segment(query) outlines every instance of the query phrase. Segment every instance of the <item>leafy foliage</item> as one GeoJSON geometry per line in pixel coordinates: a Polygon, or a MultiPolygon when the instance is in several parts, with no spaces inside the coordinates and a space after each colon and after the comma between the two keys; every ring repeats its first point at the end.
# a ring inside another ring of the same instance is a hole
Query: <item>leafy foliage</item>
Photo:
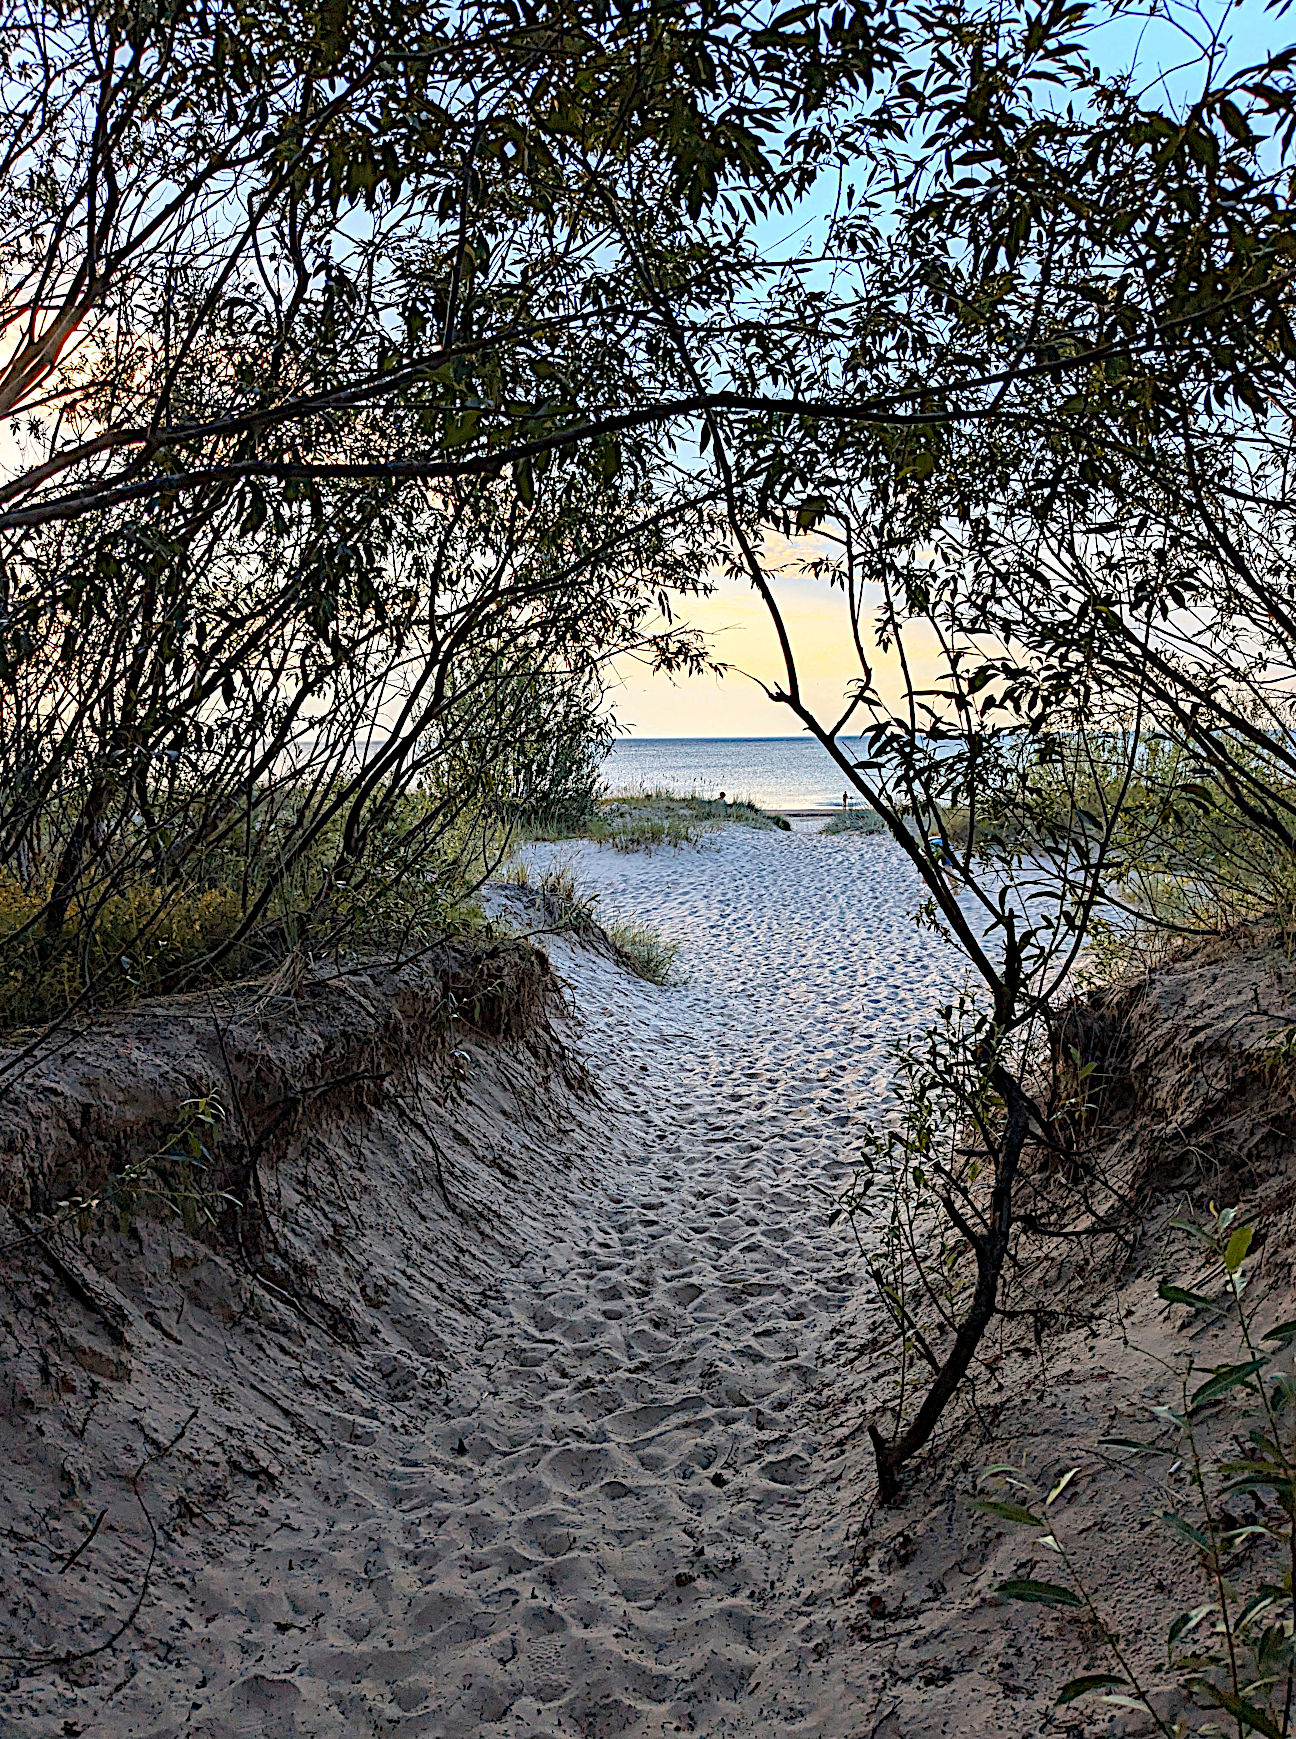
{"type": "MultiPolygon", "coordinates": [[[[1101,1691],[1116,1705],[1142,1709],[1165,1736],[1220,1730],[1217,1717],[1222,1710],[1241,1739],[1250,1732],[1285,1739],[1290,1728],[1296,1659],[1293,1565],[1296,1560],[1296,1379],[1290,1367],[1294,1326],[1285,1322],[1261,1333],[1257,1309],[1246,1300],[1246,1262],[1254,1230],[1226,1208],[1205,1225],[1181,1221],[1210,1267],[1205,1283],[1219,1292],[1214,1299],[1163,1283],[1160,1294],[1231,1328],[1242,1357],[1216,1366],[1206,1379],[1191,1354],[1179,1373],[1180,1407],[1159,1409],[1154,1425],[1173,1431],[1172,1441],[1105,1440],[1105,1448],[1142,1457],[1170,1457],[1189,1466],[1191,1498],[1187,1515],[1174,1497],[1159,1522],[1194,1561],[1204,1581],[1202,1602],[1174,1616],[1167,1625],[1163,1663],[1153,1679],[1138,1669],[1127,1646],[1102,1618],[1101,1595],[1087,1586],[1075,1553],[1051,1519],[1047,1541],[1068,1573],[1068,1585],[1006,1582],[999,1591],[1012,1598],[1083,1608],[1122,1672],[1084,1675],[1063,1686],[1056,1700],[1063,1705],[1101,1691]]],[[[980,1507],[1011,1523],[1044,1526],[1049,1508],[1074,1471],[1042,1502],[1018,1472],[1011,1481],[1045,1511],[1043,1517],[1016,1503],[984,1500],[980,1507]]],[[[1006,1469],[983,1475],[983,1486],[1002,1487],[1006,1469]]]]}

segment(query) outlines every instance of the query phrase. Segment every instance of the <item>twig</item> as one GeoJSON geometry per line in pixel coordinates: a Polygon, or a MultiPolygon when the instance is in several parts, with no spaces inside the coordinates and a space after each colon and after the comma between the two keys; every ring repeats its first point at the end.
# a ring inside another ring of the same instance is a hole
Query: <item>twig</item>
{"type": "Polygon", "coordinates": [[[58,1572],[61,1575],[67,1572],[93,1541],[97,1534],[102,1523],[108,1512],[106,1505],[96,1517],[89,1530],[77,1546],[61,1565],[58,1572]]]}
{"type": "Polygon", "coordinates": [[[129,1320],[122,1308],[101,1295],[84,1275],[55,1249],[43,1234],[34,1231],[30,1237],[72,1295],[104,1324],[110,1339],[120,1346],[127,1343],[126,1325],[129,1320]]]}
{"type": "Polygon", "coordinates": [[[126,1617],[104,1641],[87,1649],[58,1655],[34,1656],[22,1654],[0,1655],[0,1661],[19,1664],[32,1671],[54,1667],[61,1669],[107,1652],[133,1626],[147,1597],[158,1548],[157,1528],[139,1489],[138,1480],[149,1465],[162,1459],[181,1441],[199,1411],[195,1405],[174,1436],[162,1448],[151,1452],[143,1458],[129,1482],[149,1528],[150,1534],[150,1550],[140,1589],[126,1617]]]}

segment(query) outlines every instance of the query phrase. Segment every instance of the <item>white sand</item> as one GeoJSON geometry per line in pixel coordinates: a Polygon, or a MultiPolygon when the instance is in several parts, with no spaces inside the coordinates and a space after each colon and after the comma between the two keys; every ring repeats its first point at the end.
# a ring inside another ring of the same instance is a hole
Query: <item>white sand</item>
{"type": "MultiPolygon", "coordinates": [[[[8,1635],[48,1649],[93,1645],[129,1607],[148,1549],[140,1508],[160,1532],[158,1557],[138,1622],[110,1652],[72,1670],[21,1675],[0,1697],[0,1733],[29,1736],[461,1736],[856,1735],[870,1726],[841,1673],[848,1648],[831,1600],[845,1574],[851,1492],[837,1484],[835,1337],[860,1278],[850,1232],[827,1225],[828,1197],[854,1156],[853,1130],[889,1080],[888,1043],[918,1028],[959,979],[955,957],[906,915],[917,898],[911,873],[888,841],[731,828],[702,849],[627,856],[594,846],[535,848],[536,857],[568,859],[609,910],[649,920],[681,944],[688,985],[659,991],[586,952],[555,943],[554,961],[570,980],[598,1089],[594,1101],[558,1098],[560,1121],[528,1114],[535,1079],[484,1046],[459,1111],[418,1107],[444,1146],[452,1215],[399,1106],[345,1120],[277,1181],[284,1224],[320,1264],[316,1291],[349,1310],[361,1344],[353,1354],[263,1298],[251,1315],[222,1266],[177,1232],[147,1233],[112,1277],[132,1320],[133,1375],[87,1382],[85,1356],[70,1395],[34,1367],[29,1317],[14,1317],[10,1354],[28,1400],[5,1421],[8,1635]],[[128,1488],[142,1451],[166,1442],[196,1407],[185,1439],[128,1488]],[[109,1518],[69,1575],[56,1568],[105,1505],[109,1518]]],[[[39,1292],[31,1310],[64,1311],[64,1339],[94,1331],[39,1292]]]]}
{"type": "MultiPolygon", "coordinates": [[[[519,1274],[509,1328],[485,1348],[493,1368],[476,1417],[488,1440],[518,1446],[509,1478],[479,1487],[503,1538],[556,1554],[535,1587],[553,1609],[542,1648],[519,1640],[519,1657],[492,1676],[532,1696],[515,1705],[500,1731],[524,1733],[854,1733],[859,1709],[839,1705],[831,1685],[803,1708],[802,1666],[821,1655],[829,1632],[815,1614],[827,1591],[830,1507],[807,1514],[802,1489],[825,1445],[825,1421],[804,1399],[824,1378],[834,1324],[858,1284],[854,1242],[845,1228],[828,1228],[829,1196],[853,1160],[852,1125],[874,1108],[891,1075],[888,1045],[916,1028],[960,977],[953,956],[910,920],[917,883],[889,842],[731,829],[703,849],[625,855],[598,846],[535,848],[535,863],[570,862],[580,886],[599,890],[601,910],[648,918],[681,947],[686,987],[654,992],[606,970],[573,972],[592,1052],[607,1055],[602,1084],[620,1138],[600,1197],[587,1202],[569,1240],[519,1274]],[[545,1701],[534,1699],[538,1661],[545,1701]]],[[[465,1595],[482,1584],[467,1552],[452,1559],[465,1595]]]]}

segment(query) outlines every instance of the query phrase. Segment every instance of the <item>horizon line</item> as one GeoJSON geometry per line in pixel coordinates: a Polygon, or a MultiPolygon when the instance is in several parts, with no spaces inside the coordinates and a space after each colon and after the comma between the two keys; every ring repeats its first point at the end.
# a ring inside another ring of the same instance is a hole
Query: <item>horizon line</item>
{"type": "MultiPolygon", "coordinates": [[[[730,734],[722,735],[672,735],[654,736],[627,734],[614,738],[613,745],[631,742],[781,742],[799,741],[816,744],[818,740],[806,732],[794,735],[764,735],[754,736],[730,734]]],[[[857,740],[850,738],[845,738],[841,740],[857,740]]]]}

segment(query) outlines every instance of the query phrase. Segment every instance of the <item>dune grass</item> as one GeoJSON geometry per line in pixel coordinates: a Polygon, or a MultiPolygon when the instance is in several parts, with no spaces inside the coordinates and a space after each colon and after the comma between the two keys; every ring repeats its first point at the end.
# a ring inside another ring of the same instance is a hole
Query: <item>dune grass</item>
{"type": "Polygon", "coordinates": [[[620,965],[645,981],[664,987],[680,982],[674,969],[680,944],[664,940],[651,925],[630,918],[611,916],[604,921],[596,917],[597,895],[579,891],[571,867],[560,864],[535,874],[526,863],[513,862],[503,878],[510,885],[528,889],[535,896],[544,925],[551,932],[569,934],[595,947],[607,946],[620,965]]]}
{"type": "Polygon", "coordinates": [[[664,940],[652,926],[629,919],[613,918],[605,925],[605,932],[621,964],[645,981],[664,988],[682,982],[675,968],[680,944],[664,940]]]}
{"type": "Polygon", "coordinates": [[[865,808],[844,810],[836,814],[818,831],[823,834],[836,835],[848,834],[857,835],[875,835],[887,832],[885,824],[873,810],[865,808]]]}
{"type": "Polygon", "coordinates": [[[661,789],[646,792],[617,794],[599,800],[590,814],[580,821],[552,825],[534,824],[526,829],[526,838],[533,841],[584,838],[624,851],[699,846],[709,833],[725,825],[738,825],[764,831],[787,830],[790,824],[782,817],[770,815],[747,801],[728,802],[695,796],[684,796],[661,789]]]}
{"type": "Polygon", "coordinates": [[[546,927],[554,932],[586,935],[595,930],[597,895],[579,893],[570,866],[559,864],[535,873],[525,862],[514,861],[502,877],[506,884],[529,890],[535,897],[546,927]]]}

